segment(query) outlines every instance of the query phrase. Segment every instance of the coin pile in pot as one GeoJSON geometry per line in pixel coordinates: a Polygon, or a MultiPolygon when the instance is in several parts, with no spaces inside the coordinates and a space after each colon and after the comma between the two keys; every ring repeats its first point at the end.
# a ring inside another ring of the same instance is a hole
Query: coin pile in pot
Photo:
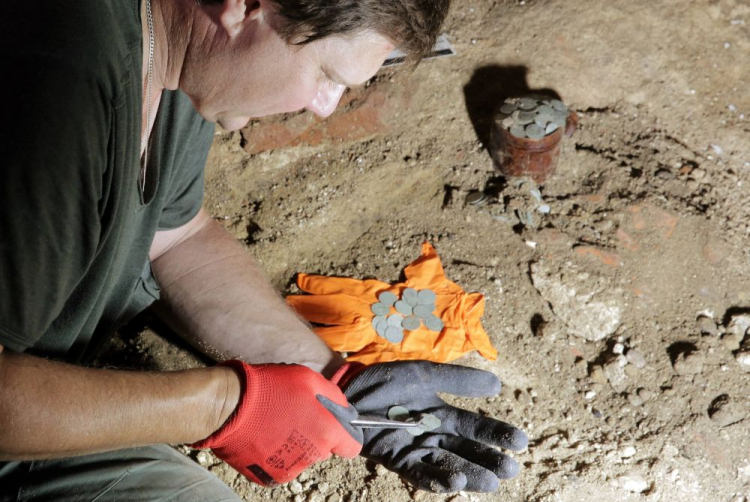
{"type": "Polygon", "coordinates": [[[429,330],[438,332],[442,331],[444,324],[442,320],[434,314],[436,295],[431,289],[417,290],[413,288],[405,288],[400,299],[393,293],[386,291],[377,296],[379,301],[371,306],[371,312],[376,315],[372,320],[373,329],[382,337],[393,343],[400,343],[404,336],[404,330],[411,331],[418,329],[423,323],[429,330]],[[397,311],[391,314],[391,308],[397,311]]]}
{"type": "Polygon", "coordinates": [[[407,408],[400,406],[393,406],[388,411],[388,418],[392,420],[412,423],[416,422],[419,427],[412,427],[405,430],[415,436],[437,429],[442,423],[440,419],[434,415],[426,413],[419,413],[414,416],[411,413],[407,408]]]}
{"type": "Polygon", "coordinates": [[[508,98],[500,107],[497,121],[516,138],[527,138],[537,140],[553,133],[560,128],[564,128],[569,114],[567,106],[560,100],[538,96],[534,97],[529,96],[518,98],[508,98]]]}

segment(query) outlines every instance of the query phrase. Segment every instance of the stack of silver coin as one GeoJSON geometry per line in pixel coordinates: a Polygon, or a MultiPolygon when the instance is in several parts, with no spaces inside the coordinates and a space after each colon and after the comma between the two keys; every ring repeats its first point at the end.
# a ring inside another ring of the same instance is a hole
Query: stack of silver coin
{"type": "Polygon", "coordinates": [[[500,106],[498,120],[515,138],[541,139],[553,133],[560,128],[564,128],[569,114],[567,106],[560,100],[538,96],[534,97],[530,96],[518,98],[509,98],[500,106]]]}
{"type": "Polygon", "coordinates": [[[441,426],[442,422],[437,416],[427,413],[418,413],[415,418],[407,408],[400,406],[393,406],[388,411],[388,418],[392,420],[413,423],[417,423],[417,427],[412,427],[405,430],[413,435],[417,436],[435,429],[441,426]]]}
{"type": "Polygon", "coordinates": [[[439,332],[443,329],[444,323],[438,316],[434,315],[436,295],[431,289],[417,290],[413,288],[405,288],[400,299],[394,294],[390,292],[382,292],[378,297],[379,301],[371,306],[371,312],[376,315],[372,320],[372,326],[378,335],[393,343],[400,343],[404,336],[404,330],[411,331],[419,329],[423,322],[429,330],[439,332]],[[392,314],[393,308],[396,312],[392,314]]]}

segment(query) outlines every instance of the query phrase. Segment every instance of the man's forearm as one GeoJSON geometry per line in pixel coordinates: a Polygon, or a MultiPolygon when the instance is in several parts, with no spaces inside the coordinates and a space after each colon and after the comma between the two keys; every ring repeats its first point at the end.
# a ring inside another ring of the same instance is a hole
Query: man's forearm
{"type": "Polygon", "coordinates": [[[0,357],[0,460],[24,460],[63,457],[158,443],[191,443],[205,438],[221,426],[231,414],[239,400],[239,379],[232,369],[221,367],[164,373],[108,370],[84,368],[3,350],[0,357]]]}
{"type": "Polygon", "coordinates": [[[216,359],[239,358],[250,363],[268,363],[279,362],[303,364],[328,376],[342,364],[343,360],[326,346],[289,307],[260,271],[251,256],[226,230],[202,212],[202,222],[196,232],[153,260],[153,269],[161,288],[162,300],[154,307],[175,330],[203,352],[216,359]]]}

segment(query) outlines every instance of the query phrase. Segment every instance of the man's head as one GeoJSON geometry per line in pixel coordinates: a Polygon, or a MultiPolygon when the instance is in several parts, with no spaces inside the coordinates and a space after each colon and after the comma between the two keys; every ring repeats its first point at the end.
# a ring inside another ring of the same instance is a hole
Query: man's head
{"type": "Polygon", "coordinates": [[[333,112],[346,87],[362,84],[375,74],[390,51],[397,47],[407,54],[407,64],[415,65],[433,45],[448,10],[449,0],[201,0],[190,35],[191,39],[179,85],[192,99],[197,108],[207,119],[217,121],[230,130],[242,127],[251,118],[306,108],[322,117],[333,112]]]}

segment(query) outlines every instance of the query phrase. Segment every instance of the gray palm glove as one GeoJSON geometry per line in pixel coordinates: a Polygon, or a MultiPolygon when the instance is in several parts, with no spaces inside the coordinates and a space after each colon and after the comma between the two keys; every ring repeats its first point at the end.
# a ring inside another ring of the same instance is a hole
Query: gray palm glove
{"type": "Polygon", "coordinates": [[[448,405],[436,393],[446,393],[468,397],[493,396],[500,392],[501,383],[493,373],[457,365],[441,364],[424,361],[398,361],[369,366],[343,383],[344,392],[349,402],[363,415],[387,416],[391,407],[402,406],[414,414],[425,413],[436,416],[441,422],[439,427],[416,437],[404,429],[364,429],[364,444],[362,455],[397,473],[416,487],[435,492],[451,492],[460,491],[491,492],[497,490],[500,479],[512,478],[518,474],[519,466],[513,459],[499,451],[495,446],[516,451],[524,449],[528,443],[527,435],[517,428],[505,423],[448,405]]]}

